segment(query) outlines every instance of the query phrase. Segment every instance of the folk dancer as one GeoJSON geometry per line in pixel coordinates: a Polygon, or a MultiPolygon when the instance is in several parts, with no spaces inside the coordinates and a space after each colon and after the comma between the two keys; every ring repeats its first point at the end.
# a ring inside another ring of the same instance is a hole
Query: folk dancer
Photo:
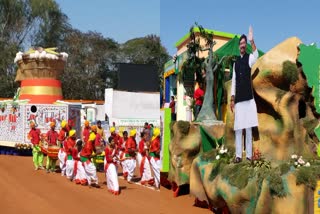
{"type": "Polygon", "coordinates": [[[82,140],[83,142],[87,142],[89,138],[91,127],[90,129],[89,121],[86,120],[84,123],[84,127],[82,133],[82,140]]]}
{"type": "Polygon", "coordinates": [[[99,164],[98,161],[100,160],[104,160],[104,158],[101,154],[103,153],[103,140],[101,136],[98,132],[98,127],[95,125],[94,124],[91,128],[92,132],[96,135],[95,144],[95,150],[93,158],[93,162],[98,171],[102,172],[104,171],[103,166],[103,164],[99,164]]]}
{"type": "Polygon", "coordinates": [[[59,132],[58,139],[58,143],[60,147],[60,149],[58,153],[59,164],[61,171],[61,176],[65,176],[66,174],[66,160],[67,158],[65,150],[67,137],[68,133],[67,127],[67,122],[64,120],[62,120],[60,125],[61,127],[61,128],[59,132]]]}
{"type": "Polygon", "coordinates": [[[98,184],[98,179],[95,166],[91,161],[92,155],[94,151],[95,153],[95,143],[96,137],[95,133],[92,132],[89,137],[89,139],[85,144],[80,153],[80,161],[82,162],[85,172],[87,180],[89,185],[97,188],[101,188],[100,187],[98,184]]]}
{"type": "Polygon", "coordinates": [[[160,186],[160,167],[161,163],[160,158],[160,130],[159,128],[155,128],[154,131],[150,146],[150,162],[152,169],[154,173],[155,181],[155,186],[158,190],[160,186]]]}
{"type": "Polygon", "coordinates": [[[66,151],[65,151],[67,156],[66,167],[66,175],[68,179],[72,181],[73,180],[74,162],[72,155],[73,150],[76,144],[76,130],[70,130],[69,132],[69,136],[67,140],[66,147],[66,151]]]}
{"type": "MultiPolygon", "coordinates": [[[[125,147],[126,143],[128,140],[128,132],[126,131],[123,132],[123,137],[121,141],[119,141],[118,150],[118,158],[119,160],[124,160],[125,156],[125,147]]],[[[126,180],[127,180],[128,172],[125,162],[121,161],[120,162],[120,164],[122,168],[122,172],[125,179],[126,180]]]]}
{"type": "Polygon", "coordinates": [[[116,153],[115,144],[111,136],[109,139],[109,143],[106,147],[104,153],[105,151],[105,161],[104,170],[105,168],[106,179],[108,191],[115,195],[119,195],[120,191],[119,188],[119,184],[117,171],[116,162],[116,153]]]}
{"type": "Polygon", "coordinates": [[[128,183],[132,183],[132,178],[133,178],[136,165],[136,159],[135,159],[137,147],[135,137],[136,139],[136,130],[134,129],[130,131],[130,136],[126,142],[125,147],[125,157],[122,159],[124,164],[127,171],[127,179],[128,183]]]}
{"type": "Polygon", "coordinates": [[[87,181],[85,171],[81,161],[80,160],[80,153],[82,149],[83,140],[78,139],[75,146],[72,150],[72,156],[74,163],[74,165],[73,178],[76,184],[87,185],[87,181]]]}
{"type": "Polygon", "coordinates": [[[101,125],[101,121],[99,119],[97,122],[97,134],[98,132],[101,137],[101,140],[105,146],[106,143],[106,137],[104,131],[104,130],[101,125]]]}
{"type": "Polygon", "coordinates": [[[40,130],[36,128],[35,123],[32,121],[30,124],[30,130],[28,134],[28,139],[32,141],[31,142],[33,145],[32,153],[33,155],[33,161],[35,168],[35,170],[42,169],[44,169],[42,165],[43,163],[43,153],[42,153],[39,145],[40,141],[40,130]]]}
{"type": "Polygon", "coordinates": [[[154,183],[154,178],[152,177],[149,159],[147,158],[147,154],[148,148],[146,140],[146,134],[145,136],[143,132],[141,134],[141,140],[139,143],[138,149],[139,151],[137,154],[137,158],[140,171],[141,177],[140,183],[143,185],[148,185],[146,184],[153,185],[154,183]]]}
{"type": "MultiPolygon", "coordinates": [[[[46,133],[48,145],[49,148],[53,146],[57,146],[58,134],[57,130],[56,132],[55,130],[55,126],[56,126],[55,122],[51,122],[50,125],[50,130],[46,133]]],[[[46,168],[48,174],[51,170],[51,172],[55,172],[56,161],[57,160],[52,158],[47,155],[46,168]]]]}

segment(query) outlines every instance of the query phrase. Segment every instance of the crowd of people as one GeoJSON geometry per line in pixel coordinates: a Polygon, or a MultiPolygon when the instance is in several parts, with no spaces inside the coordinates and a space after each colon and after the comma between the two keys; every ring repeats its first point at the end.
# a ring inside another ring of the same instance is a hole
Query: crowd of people
{"type": "Polygon", "coordinates": [[[107,187],[110,192],[116,195],[120,193],[118,177],[118,170],[121,166],[123,176],[128,183],[132,183],[136,168],[138,165],[141,179],[139,183],[159,189],[160,185],[160,129],[152,127],[146,122],[143,130],[140,134],[141,139],[139,143],[136,142],[137,130],[132,128],[129,132],[125,131],[121,132],[117,131],[115,127],[110,127],[110,136],[106,139],[105,133],[99,120],[96,125],[90,125],[89,121],[85,121],[82,131],[80,140],[76,138],[77,132],[73,129],[71,120],[67,121],[63,120],[60,125],[61,129],[57,132],[55,122],[50,122],[50,129],[46,134],[42,134],[34,122],[30,122],[30,131],[28,136],[33,146],[33,162],[36,170],[44,169],[48,173],[55,173],[57,169],[56,164],[58,159],[61,176],[63,176],[79,185],[88,185],[92,187],[101,188],[98,182],[97,169],[94,161],[97,156],[104,156],[103,168],[106,178],[107,187]],[[46,163],[46,167],[43,167],[44,153],[47,153],[46,163]]]}

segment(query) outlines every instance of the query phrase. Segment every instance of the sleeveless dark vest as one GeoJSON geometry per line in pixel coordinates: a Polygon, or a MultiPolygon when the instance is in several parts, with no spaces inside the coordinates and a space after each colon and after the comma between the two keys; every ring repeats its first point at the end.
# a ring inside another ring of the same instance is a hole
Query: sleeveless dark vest
{"type": "Polygon", "coordinates": [[[249,65],[249,54],[246,53],[241,59],[241,56],[237,57],[237,59],[235,63],[236,85],[235,103],[236,103],[249,100],[253,98],[252,86],[251,73],[251,69],[249,65]]]}

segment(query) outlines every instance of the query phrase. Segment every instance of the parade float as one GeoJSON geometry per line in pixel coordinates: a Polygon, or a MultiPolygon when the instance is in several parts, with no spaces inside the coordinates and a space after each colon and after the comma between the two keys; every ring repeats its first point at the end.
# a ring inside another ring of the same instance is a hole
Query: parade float
{"type": "MultiPolygon", "coordinates": [[[[254,94],[258,112],[259,127],[254,128],[254,134],[253,148],[254,154],[252,162],[246,161],[237,164],[233,163],[235,156],[234,134],[233,127],[234,116],[229,107],[230,103],[226,103],[225,121],[211,124],[206,121],[214,119],[214,115],[205,115],[204,120],[199,120],[194,122],[178,121],[171,125],[171,141],[169,146],[170,160],[170,167],[168,177],[176,197],[183,193],[183,189],[187,186],[188,191],[195,199],[195,206],[210,208],[221,213],[315,213],[319,211],[319,183],[320,169],[319,126],[319,98],[320,50],[314,45],[304,45],[298,38],[294,37],[288,39],[276,46],[257,60],[251,70],[254,94]]],[[[230,101],[231,80],[224,83],[227,100],[230,101]]]]}
{"type": "Polygon", "coordinates": [[[30,129],[29,125],[32,120],[35,123],[37,128],[41,129],[41,133],[47,133],[50,122],[56,121],[56,130],[60,130],[60,124],[62,120],[71,121],[80,138],[80,115],[81,105],[77,105],[61,101],[63,99],[60,78],[65,66],[68,54],[56,52],[56,48],[38,49],[31,49],[24,53],[18,52],[14,61],[18,66],[17,74],[15,81],[20,82],[20,86],[12,100],[6,100],[0,101],[0,146],[15,147],[19,150],[29,148],[30,141],[27,136],[30,129]]]}

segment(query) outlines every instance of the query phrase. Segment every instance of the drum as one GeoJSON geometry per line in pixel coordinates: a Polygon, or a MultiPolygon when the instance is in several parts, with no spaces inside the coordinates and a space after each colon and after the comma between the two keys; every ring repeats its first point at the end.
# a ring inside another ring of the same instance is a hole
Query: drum
{"type": "Polygon", "coordinates": [[[45,136],[45,134],[41,134],[40,136],[41,138],[39,144],[40,148],[42,153],[47,154],[48,143],[47,142],[45,136]]]}
{"type": "Polygon", "coordinates": [[[104,163],[104,160],[105,156],[99,155],[97,155],[95,159],[95,162],[98,164],[104,163]]]}
{"type": "Polygon", "coordinates": [[[53,159],[58,159],[58,154],[60,149],[59,146],[50,146],[48,147],[48,151],[47,153],[48,157],[52,158],[53,159]]]}
{"type": "Polygon", "coordinates": [[[41,152],[47,155],[47,148],[43,146],[40,146],[41,152]]]}

